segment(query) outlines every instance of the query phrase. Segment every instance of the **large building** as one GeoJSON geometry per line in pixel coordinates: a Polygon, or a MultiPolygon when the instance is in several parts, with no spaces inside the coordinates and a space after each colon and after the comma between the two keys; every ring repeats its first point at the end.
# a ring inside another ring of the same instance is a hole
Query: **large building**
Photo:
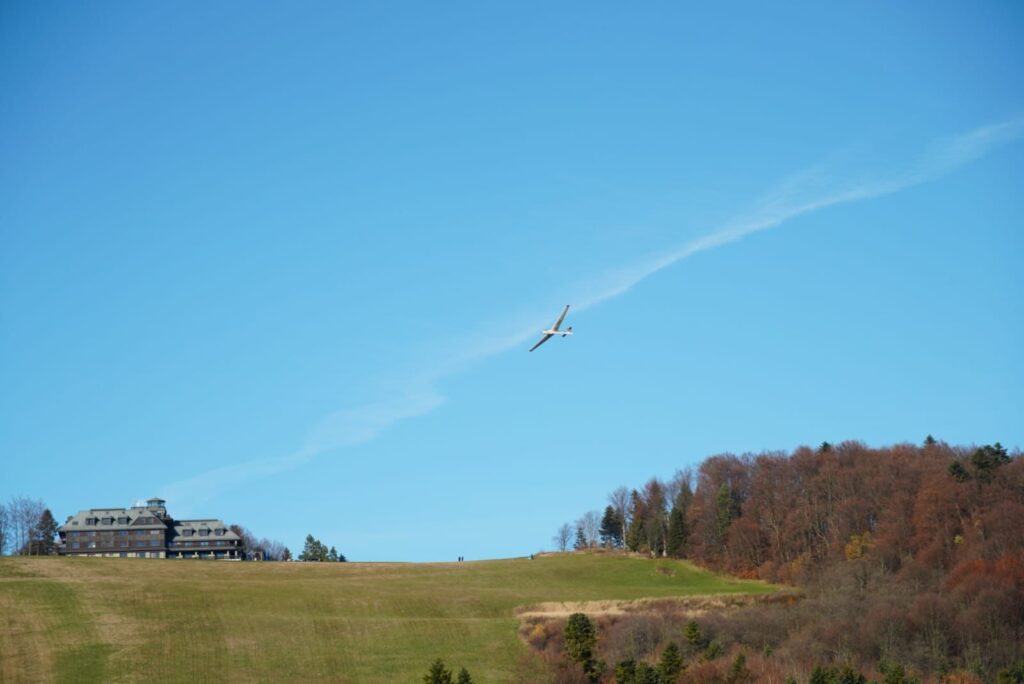
{"type": "Polygon", "coordinates": [[[174,520],[167,512],[164,499],[155,498],[149,500],[146,505],[127,508],[105,508],[84,510],[71,517],[58,529],[60,537],[60,554],[68,556],[92,556],[146,558],[188,558],[240,560],[242,556],[241,539],[221,521],[216,519],[174,520]]]}

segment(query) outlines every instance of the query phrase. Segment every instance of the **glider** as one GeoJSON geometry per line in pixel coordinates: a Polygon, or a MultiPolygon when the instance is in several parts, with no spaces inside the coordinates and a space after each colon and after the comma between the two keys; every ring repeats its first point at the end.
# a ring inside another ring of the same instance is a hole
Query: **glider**
{"type": "Polygon", "coordinates": [[[532,352],[555,335],[560,335],[563,337],[573,334],[571,325],[564,331],[560,330],[561,325],[566,316],[570,306],[567,304],[558,319],[550,329],[541,331],[543,336],[529,351],[532,352]]]}

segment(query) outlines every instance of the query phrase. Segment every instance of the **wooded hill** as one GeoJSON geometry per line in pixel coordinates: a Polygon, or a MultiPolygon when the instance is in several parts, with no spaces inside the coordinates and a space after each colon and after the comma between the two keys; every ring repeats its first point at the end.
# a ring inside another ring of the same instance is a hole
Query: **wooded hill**
{"type": "Polygon", "coordinates": [[[1000,670],[1008,682],[1024,678],[1024,459],[998,445],[954,447],[928,437],[921,446],[906,444],[872,449],[859,442],[739,456],[724,454],[706,458],[695,474],[682,470],[667,482],[654,478],[638,489],[619,488],[611,494],[603,517],[591,512],[577,523],[577,548],[595,543],[644,553],[689,558],[706,567],[802,587],[807,598],[794,607],[758,608],[711,620],[704,628],[717,630],[721,643],[748,654],[747,664],[784,676],[795,671],[808,673],[816,666],[847,665],[876,677],[896,663],[927,679],[956,675],[960,681],[995,680],[1000,670]],[[597,539],[588,539],[587,520],[602,520],[597,539]]]}

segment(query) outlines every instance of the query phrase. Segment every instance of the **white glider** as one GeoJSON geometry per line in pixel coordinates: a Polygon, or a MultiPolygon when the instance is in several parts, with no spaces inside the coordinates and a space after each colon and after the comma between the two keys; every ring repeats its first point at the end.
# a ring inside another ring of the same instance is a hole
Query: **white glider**
{"type": "Polygon", "coordinates": [[[529,351],[532,352],[552,337],[559,334],[563,337],[573,334],[571,325],[564,331],[560,330],[561,325],[566,316],[569,309],[569,305],[566,306],[555,323],[550,329],[541,331],[543,336],[529,351]]]}

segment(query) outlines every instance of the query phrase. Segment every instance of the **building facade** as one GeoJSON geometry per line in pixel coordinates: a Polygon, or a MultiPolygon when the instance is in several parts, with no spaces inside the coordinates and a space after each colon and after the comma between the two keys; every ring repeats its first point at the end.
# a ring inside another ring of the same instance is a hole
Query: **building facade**
{"type": "Polygon", "coordinates": [[[241,539],[219,519],[177,520],[168,515],[164,500],[155,498],[149,500],[146,505],[127,508],[104,508],[83,510],[72,516],[58,529],[60,540],[60,555],[145,558],[184,558],[230,560],[240,560],[242,556],[241,539]]]}

